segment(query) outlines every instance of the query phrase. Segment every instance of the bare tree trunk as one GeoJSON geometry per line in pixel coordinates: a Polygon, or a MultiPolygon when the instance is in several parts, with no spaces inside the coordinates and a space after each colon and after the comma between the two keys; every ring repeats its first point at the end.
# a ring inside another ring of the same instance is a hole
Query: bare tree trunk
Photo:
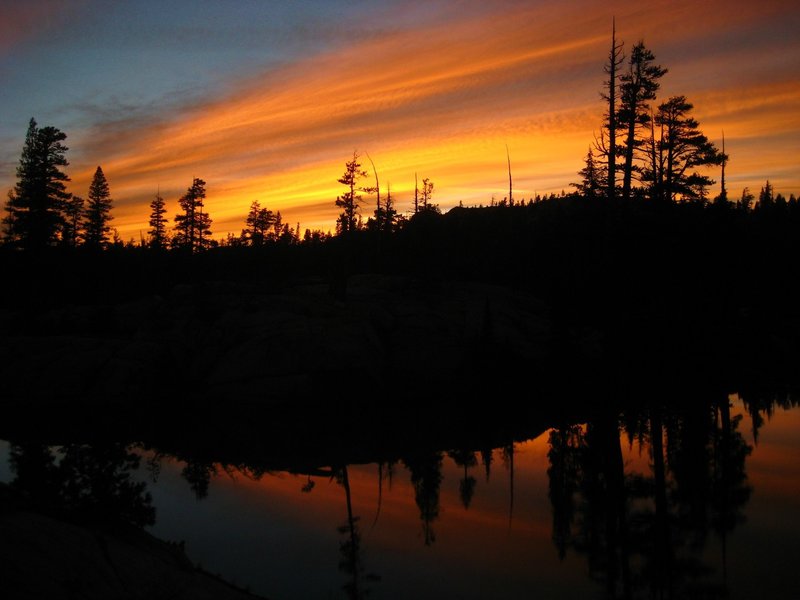
{"type": "Polygon", "coordinates": [[[379,183],[378,174],[373,161],[368,153],[365,152],[366,157],[367,157],[371,164],[375,177],[376,186],[375,186],[377,198],[377,207],[376,216],[380,213],[381,204],[380,197],[380,190],[379,183]]]}
{"type": "Polygon", "coordinates": [[[507,448],[509,467],[509,515],[508,517],[509,531],[511,528],[513,516],[514,498],[514,457],[515,449],[513,439],[511,443],[507,448]]]}
{"type": "Polygon", "coordinates": [[[635,116],[632,116],[627,124],[627,137],[625,151],[625,159],[623,175],[623,199],[627,201],[630,199],[632,180],[633,159],[635,138],[635,127],[636,125],[635,116]]]}
{"type": "Polygon", "coordinates": [[[609,60],[606,70],[609,76],[608,83],[608,100],[609,104],[608,113],[608,133],[609,135],[607,153],[608,171],[607,194],[610,201],[615,197],[616,187],[616,128],[617,130],[616,107],[617,69],[621,62],[620,56],[622,45],[617,43],[616,39],[615,18],[612,22],[612,42],[609,56],[609,60]]]}
{"type": "Polygon", "coordinates": [[[382,501],[382,491],[383,471],[384,463],[379,461],[378,466],[378,491],[377,508],[374,520],[372,525],[372,529],[376,525],[381,511],[382,501]]]}
{"type": "Polygon", "coordinates": [[[666,488],[666,474],[663,443],[663,432],[660,411],[659,407],[652,408],[650,423],[651,427],[651,439],[655,485],[655,563],[657,570],[656,579],[653,583],[657,592],[668,591],[668,597],[673,597],[672,590],[672,552],[668,519],[668,512],[666,488]]]}
{"type": "Polygon", "coordinates": [[[725,142],[724,129],[722,132],[722,151],[723,159],[721,165],[721,188],[720,195],[723,200],[727,200],[727,194],[725,176],[725,171],[727,160],[725,153],[725,142]]]}
{"type": "Polygon", "coordinates": [[[512,177],[510,161],[510,156],[508,146],[506,143],[507,156],[508,168],[509,187],[509,191],[508,200],[509,206],[513,206],[512,183],[512,177]]]}
{"type": "Polygon", "coordinates": [[[414,214],[418,213],[418,181],[417,174],[415,171],[415,183],[414,204],[414,214]]]}
{"type": "Polygon", "coordinates": [[[198,250],[203,250],[203,227],[202,229],[203,216],[202,207],[200,210],[198,223],[200,224],[198,231],[199,238],[198,243],[198,250]]]}
{"type": "Polygon", "coordinates": [[[652,176],[652,180],[650,186],[650,194],[651,200],[656,200],[660,192],[660,178],[661,178],[659,166],[658,154],[656,145],[654,123],[653,115],[651,110],[650,129],[651,127],[649,144],[650,144],[648,151],[652,176]]]}
{"type": "Polygon", "coordinates": [[[361,598],[361,594],[359,590],[359,572],[360,568],[359,545],[358,535],[356,531],[355,521],[352,509],[351,490],[350,486],[347,466],[345,465],[342,470],[342,480],[346,495],[347,515],[347,524],[350,541],[348,558],[351,563],[352,573],[352,578],[349,591],[352,598],[361,598]]]}
{"type": "Polygon", "coordinates": [[[194,253],[195,237],[195,208],[193,202],[190,206],[189,217],[189,247],[190,253],[194,253]]]}

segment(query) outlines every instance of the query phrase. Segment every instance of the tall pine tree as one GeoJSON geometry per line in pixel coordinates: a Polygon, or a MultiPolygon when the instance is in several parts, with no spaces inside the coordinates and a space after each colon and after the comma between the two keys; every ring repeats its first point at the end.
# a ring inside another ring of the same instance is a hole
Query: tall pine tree
{"type": "Polygon", "coordinates": [[[112,206],[112,200],[107,179],[99,165],[96,170],[90,185],[87,199],[84,241],[86,248],[99,249],[106,247],[111,229],[109,223],[113,218],[110,213],[112,206]]]}
{"type": "Polygon", "coordinates": [[[205,183],[202,179],[195,178],[192,184],[187,190],[186,194],[179,199],[179,204],[184,214],[177,214],[174,219],[175,223],[173,241],[173,246],[186,249],[190,252],[194,253],[206,248],[210,245],[210,233],[211,219],[208,214],[204,212],[204,200],[206,196],[205,183]]]}
{"type": "Polygon", "coordinates": [[[167,224],[165,202],[159,191],[150,204],[151,211],[149,221],[150,230],[148,231],[150,247],[155,250],[160,250],[165,248],[167,243],[167,224]]]}
{"type": "Polygon", "coordinates": [[[617,119],[624,136],[623,197],[626,201],[630,198],[634,169],[634,160],[636,151],[643,143],[638,134],[640,128],[648,127],[650,122],[650,109],[648,102],[655,99],[660,85],[659,80],[668,70],[658,65],[652,64],[655,58],[652,52],[641,41],[632,48],[629,60],[628,70],[621,76],[620,97],[620,106],[617,119]]]}
{"type": "Polygon", "coordinates": [[[83,230],[85,213],[84,206],[84,199],[78,196],[73,195],[73,197],[65,203],[64,222],[62,230],[62,243],[67,247],[73,248],[77,247],[81,238],[81,230],[83,230]]]}
{"type": "Polygon", "coordinates": [[[352,160],[347,162],[345,172],[338,182],[348,187],[347,191],[336,199],[336,206],[342,209],[337,221],[337,232],[340,234],[346,234],[357,230],[359,226],[360,217],[359,213],[360,203],[362,196],[356,192],[365,190],[358,186],[358,181],[369,174],[366,171],[361,169],[358,153],[354,151],[352,160]]]}
{"type": "Polygon", "coordinates": [[[258,201],[254,201],[251,205],[250,209],[246,218],[246,227],[242,230],[241,239],[243,244],[251,246],[263,246],[267,241],[276,237],[270,233],[276,221],[276,217],[271,210],[261,206],[258,201]]]}
{"type": "Polygon", "coordinates": [[[608,109],[605,115],[605,121],[600,139],[597,146],[601,156],[605,158],[607,179],[606,186],[606,194],[609,199],[613,199],[616,195],[616,183],[617,171],[616,160],[618,151],[617,134],[619,127],[618,118],[618,88],[619,70],[623,62],[624,57],[622,52],[623,44],[616,39],[615,19],[612,23],[612,40],[607,62],[603,69],[609,78],[603,83],[606,90],[600,95],[608,104],[608,109]]]}
{"type": "Polygon", "coordinates": [[[391,194],[391,190],[390,185],[387,185],[387,193],[383,204],[377,204],[372,222],[376,231],[381,232],[390,233],[395,230],[397,222],[397,212],[394,203],[394,199],[391,194]]]}
{"type": "Polygon", "coordinates": [[[61,170],[69,164],[65,157],[68,148],[62,143],[66,138],[66,134],[51,126],[39,128],[35,120],[31,118],[17,171],[17,183],[9,195],[5,207],[7,214],[3,221],[6,239],[10,243],[27,249],[36,250],[55,244],[58,240],[64,224],[64,212],[71,195],[66,190],[65,184],[70,178],[61,170]]]}
{"type": "Polygon", "coordinates": [[[649,184],[651,198],[662,201],[691,200],[704,201],[707,190],[714,182],[711,178],[694,170],[698,167],[717,166],[723,162],[724,156],[716,147],[700,130],[698,121],[689,115],[694,107],[684,96],[675,96],[660,105],[651,125],[651,137],[648,150],[649,164],[642,170],[642,179],[649,184]],[[656,136],[655,127],[659,128],[660,136],[656,136]]]}
{"type": "Polygon", "coordinates": [[[581,182],[569,184],[577,189],[578,193],[587,199],[593,200],[601,196],[606,183],[606,179],[604,169],[596,160],[594,156],[593,150],[590,146],[585,159],[585,165],[583,169],[577,173],[581,176],[581,182]]]}

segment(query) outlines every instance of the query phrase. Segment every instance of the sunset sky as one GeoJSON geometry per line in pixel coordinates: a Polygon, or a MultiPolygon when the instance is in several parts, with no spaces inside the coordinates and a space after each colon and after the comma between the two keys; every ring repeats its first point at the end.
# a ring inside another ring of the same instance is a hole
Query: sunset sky
{"type": "Polygon", "coordinates": [[[104,168],[114,200],[114,225],[125,240],[147,230],[148,204],[159,188],[172,218],[179,198],[196,176],[206,180],[214,237],[241,230],[248,206],[254,199],[303,227],[333,229],[343,164],[355,150],[371,154],[383,185],[389,183],[402,211],[409,209],[416,173],[435,182],[434,199],[444,210],[459,203],[476,204],[507,196],[506,143],[510,151],[517,198],[568,189],[600,124],[603,106],[599,98],[613,15],[626,49],[642,38],[668,72],[659,97],[686,94],[705,133],[717,143],[725,130],[730,195],[738,196],[745,185],[757,192],[767,177],[784,195],[800,192],[800,11],[795,1],[594,2],[590,1],[355,0],[237,1],[203,0],[4,0],[0,6],[0,184],[4,194],[12,185],[29,118],[58,127],[68,135],[70,191],[84,197],[97,164],[104,168]]]}

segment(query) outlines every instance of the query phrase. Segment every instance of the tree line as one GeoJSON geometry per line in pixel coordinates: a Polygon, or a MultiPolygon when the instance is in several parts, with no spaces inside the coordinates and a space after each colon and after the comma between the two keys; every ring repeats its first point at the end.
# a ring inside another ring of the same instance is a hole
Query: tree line
{"type": "MultiPolygon", "coordinates": [[[[86,199],[66,191],[66,184],[70,179],[63,169],[69,164],[66,158],[65,133],[52,126],[39,127],[36,120],[31,118],[16,173],[17,183],[9,192],[5,207],[6,215],[3,219],[3,240],[6,245],[32,250],[53,246],[72,248],[80,246],[93,250],[101,250],[121,243],[117,232],[111,228],[113,201],[109,184],[101,166],[97,167],[89,187],[86,199]]],[[[158,193],[150,205],[151,209],[147,246],[158,249],[167,247],[168,241],[174,248],[186,248],[193,252],[213,245],[211,238],[211,217],[204,211],[205,181],[196,177],[179,202],[182,213],[175,215],[171,238],[167,226],[165,201],[158,193]]]]}
{"type": "MultiPolygon", "coordinates": [[[[65,184],[71,180],[64,170],[69,164],[67,160],[66,134],[53,126],[41,127],[31,118],[16,173],[17,183],[9,192],[5,207],[6,215],[3,219],[3,243],[8,246],[31,250],[54,247],[100,250],[122,245],[117,231],[111,227],[113,202],[109,184],[101,166],[96,167],[86,198],[67,192],[65,184]]],[[[194,253],[216,246],[262,246],[269,243],[295,244],[301,242],[299,222],[295,228],[284,222],[280,211],[274,212],[257,201],[252,202],[240,235],[229,234],[222,241],[211,239],[212,219],[205,208],[206,181],[195,177],[192,183],[178,201],[179,209],[170,229],[165,198],[158,192],[150,204],[147,238],[140,239],[140,245],[154,250],[179,249],[194,253]]],[[[370,174],[361,168],[360,155],[355,151],[352,160],[346,161],[345,172],[339,180],[348,189],[334,201],[341,211],[335,227],[338,235],[366,229],[390,233],[403,226],[406,220],[396,209],[389,185],[382,200],[378,175],[375,171],[375,186],[365,186],[359,182],[370,174]],[[363,194],[376,194],[375,216],[363,223],[360,212],[363,194]]],[[[427,211],[440,213],[438,206],[432,203],[433,182],[425,177],[421,187],[415,186],[414,212],[427,211]]],[[[302,242],[320,242],[331,238],[331,233],[306,229],[302,242]]],[[[136,246],[132,239],[127,245],[136,246]]]]}
{"type": "MultiPolygon", "coordinates": [[[[647,200],[660,203],[688,202],[731,206],[724,173],[729,159],[724,150],[724,135],[721,149],[708,139],[691,113],[694,107],[684,95],[676,95],[656,104],[661,79],[669,70],[657,64],[653,52],[641,41],[635,44],[626,58],[614,27],[604,70],[606,76],[601,94],[606,106],[600,131],[589,148],[577,182],[570,184],[576,191],[549,198],[579,197],[588,200],[647,200]],[[710,189],[716,182],[702,170],[714,167],[721,168],[720,193],[710,200],[710,189]]],[[[4,245],[31,250],[54,246],[100,250],[123,244],[115,228],[111,228],[113,202],[109,184],[101,167],[96,168],[86,198],[67,192],[66,134],[52,126],[41,127],[31,118],[16,173],[17,183],[8,195],[2,220],[4,245]]],[[[151,202],[147,237],[142,236],[138,245],[156,250],[175,249],[196,253],[217,246],[260,246],[273,243],[290,244],[325,242],[333,237],[330,232],[306,230],[301,239],[299,222],[295,228],[284,222],[280,211],[274,212],[255,200],[251,205],[240,235],[230,233],[222,241],[211,238],[212,219],[205,207],[206,182],[196,177],[178,201],[179,210],[170,227],[165,200],[159,192],[151,202]]],[[[346,190],[334,200],[339,212],[336,222],[336,236],[347,236],[363,230],[383,235],[398,232],[421,213],[442,214],[433,200],[434,183],[429,178],[415,179],[412,213],[403,216],[398,210],[389,183],[383,192],[372,157],[365,154],[371,165],[374,185],[359,153],[354,151],[338,181],[346,190]],[[365,197],[374,196],[374,211],[364,221],[365,197]]],[[[744,212],[763,210],[780,211],[798,203],[794,193],[787,199],[767,181],[756,198],[747,187],[733,204],[744,212]]],[[[525,206],[525,199],[514,202],[510,160],[508,156],[509,194],[497,205],[525,206]]],[[[527,204],[543,200],[538,195],[527,204]]]]}

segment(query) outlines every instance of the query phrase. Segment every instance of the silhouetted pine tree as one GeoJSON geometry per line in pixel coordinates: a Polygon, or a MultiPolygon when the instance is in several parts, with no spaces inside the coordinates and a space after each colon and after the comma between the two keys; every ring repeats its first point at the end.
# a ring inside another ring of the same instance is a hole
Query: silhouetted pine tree
{"type": "Polygon", "coordinates": [[[434,187],[434,183],[428,178],[424,178],[422,182],[421,195],[419,201],[419,211],[428,211],[440,213],[439,206],[432,203],[432,196],[434,187]]]}
{"type": "Polygon", "coordinates": [[[608,57],[604,70],[608,77],[604,83],[606,90],[600,95],[608,104],[601,136],[596,145],[601,157],[605,157],[607,178],[606,189],[606,194],[609,199],[614,198],[616,193],[616,159],[618,151],[617,142],[617,131],[619,127],[617,116],[618,112],[617,97],[617,91],[619,75],[619,70],[623,62],[624,56],[622,52],[623,44],[616,39],[615,19],[612,23],[612,39],[608,57]]]}
{"type": "Polygon", "coordinates": [[[254,201],[251,205],[246,220],[246,227],[242,230],[241,239],[245,245],[256,246],[262,246],[271,236],[270,231],[275,223],[276,218],[272,211],[265,207],[261,207],[259,201],[254,201]]]}
{"type": "Polygon", "coordinates": [[[272,231],[268,234],[270,239],[274,241],[278,241],[281,237],[284,231],[284,225],[282,221],[282,216],[279,210],[274,214],[274,219],[272,225],[272,231]]]}
{"type": "Polygon", "coordinates": [[[152,228],[148,231],[150,247],[156,250],[160,250],[166,248],[167,244],[167,224],[165,202],[158,192],[150,204],[151,211],[148,225],[152,228]]]}
{"type": "Polygon", "coordinates": [[[721,168],[720,193],[715,199],[715,204],[726,206],[729,204],[728,193],[726,185],[725,171],[726,169],[728,157],[725,153],[725,141],[724,130],[722,133],[722,146],[721,150],[722,156],[721,168]]]}
{"type": "Polygon", "coordinates": [[[758,208],[761,210],[769,210],[774,204],[774,191],[773,187],[769,181],[767,180],[764,187],[762,187],[759,194],[758,203],[758,208]]]}
{"type": "Polygon", "coordinates": [[[65,204],[72,196],[66,192],[65,183],[70,179],[61,169],[69,164],[65,157],[68,148],[62,144],[67,135],[51,125],[39,129],[35,120],[31,118],[17,171],[17,183],[9,195],[5,207],[7,215],[3,220],[7,242],[29,249],[39,249],[56,243],[64,223],[65,204]]]}
{"type": "Polygon", "coordinates": [[[737,208],[742,211],[746,213],[752,209],[752,205],[754,197],[747,186],[742,191],[741,197],[737,203],[737,208]]]}
{"type": "Polygon", "coordinates": [[[66,247],[74,248],[78,246],[81,236],[81,231],[83,227],[85,214],[84,207],[84,199],[78,196],[74,196],[69,200],[65,202],[64,221],[62,229],[62,242],[66,247]]]}
{"type": "Polygon", "coordinates": [[[617,119],[625,134],[623,176],[623,196],[626,200],[630,198],[636,150],[645,142],[638,137],[639,128],[648,126],[651,118],[648,101],[654,100],[660,85],[658,81],[668,70],[652,63],[655,55],[641,41],[632,48],[627,71],[621,76],[620,97],[620,106],[617,119]]]}
{"type": "Polygon", "coordinates": [[[569,184],[575,188],[580,195],[590,200],[600,197],[605,183],[605,174],[602,166],[597,163],[594,156],[593,150],[590,146],[585,159],[585,165],[583,169],[577,173],[581,176],[581,182],[569,184]]]}
{"type": "Polygon", "coordinates": [[[337,221],[337,234],[345,234],[357,230],[359,221],[359,204],[363,197],[356,192],[365,190],[358,186],[358,181],[362,178],[367,176],[368,174],[365,170],[361,170],[361,165],[358,161],[359,157],[358,153],[354,151],[352,160],[346,162],[346,170],[338,182],[346,186],[348,190],[336,199],[336,206],[342,209],[337,221]]]}
{"type": "Polygon", "coordinates": [[[84,241],[86,247],[98,249],[108,246],[108,237],[111,229],[109,223],[113,218],[110,213],[112,205],[109,186],[105,176],[100,166],[98,166],[91,182],[88,194],[86,210],[86,219],[84,241]]]}
{"type": "Polygon", "coordinates": [[[390,185],[387,185],[387,192],[383,206],[378,205],[374,217],[376,225],[376,230],[389,234],[396,230],[397,222],[397,213],[391,193],[390,185]]]}
{"type": "Polygon", "coordinates": [[[712,179],[695,171],[697,167],[719,165],[723,160],[723,155],[699,129],[699,123],[689,115],[694,106],[687,101],[685,96],[675,96],[660,105],[651,126],[651,138],[648,150],[649,157],[647,166],[643,169],[642,179],[649,184],[651,197],[662,201],[689,200],[704,200],[707,188],[714,183],[712,179]],[[660,134],[658,139],[655,134],[655,126],[659,127],[660,134]]]}
{"type": "Polygon", "coordinates": [[[208,214],[203,212],[203,202],[206,196],[205,183],[202,179],[195,178],[192,185],[188,188],[186,194],[179,199],[179,205],[184,212],[175,216],[174,220],[175,224],[174,228],[173,247],[183,248],[193,253],[208,247],[209,241],[211,220],[208,214]]]}

